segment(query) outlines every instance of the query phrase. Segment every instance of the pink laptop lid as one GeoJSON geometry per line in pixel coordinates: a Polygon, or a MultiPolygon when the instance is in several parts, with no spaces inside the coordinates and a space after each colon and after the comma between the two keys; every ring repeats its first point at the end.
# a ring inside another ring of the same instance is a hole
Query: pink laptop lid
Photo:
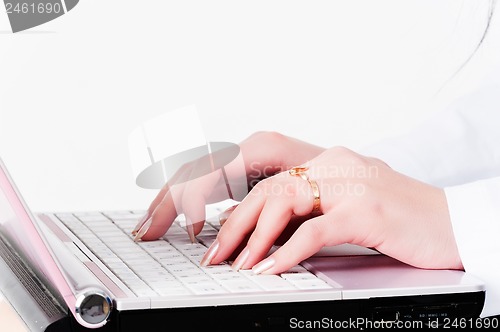
{"type": "Polygon", "coordinates": [[[26,263],[30,266],[40,279],[61,297],[69,308],[74,308],[76,300],[75,293],[71,288],[52,252],[41,232],[36,220],[27,207],[7,171],[2,161],[0,159],[0,232],[7,240],[12,247],[19,253],[26,263]]]}

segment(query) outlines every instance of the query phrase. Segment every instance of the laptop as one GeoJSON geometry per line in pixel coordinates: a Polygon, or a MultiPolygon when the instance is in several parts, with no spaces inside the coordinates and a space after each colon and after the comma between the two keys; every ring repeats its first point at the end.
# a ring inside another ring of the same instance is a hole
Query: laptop
{"type": "Polygon", "coordinates": [[[191,242],[181,220],[177,220],[162,238],[155,241],[133,242],[131,232],[144,211],[98,211],[63,213],[33,213],[26,204],[0,159],[0,288],[31,331],[159,331],[173,324],[192,328],[225,329],[289,329],[309,327],[325,328],[344,327],[364,329],[394,324],[410,327],[434,326],[455,318],[479,317],[484,302],[485,287],[482,281],[462,271],[418,269],[366,248],[345,245],[327,248],[280,275],[254,275],[251,270],[233,271],[229,262],[203,268],[198,264],[220,228],[217,221],[208,219],[195,244],[191,242]]]}

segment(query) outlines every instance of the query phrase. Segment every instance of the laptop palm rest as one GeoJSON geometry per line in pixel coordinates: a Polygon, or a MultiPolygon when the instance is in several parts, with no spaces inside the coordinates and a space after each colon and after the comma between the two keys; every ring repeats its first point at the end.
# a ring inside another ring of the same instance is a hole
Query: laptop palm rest
{"type": "Polygon", "coordinates": [[[466,317],[479,315],[484,301],[484,284],[479,280],[463,271],[451,270],[430,270],[417,268],[403,263],[385,255],[381,255],[322,257],[311,257],[304,262],[304,266],[329,283],[342,289],[342,300],[367,300],[374,309],[370,310],[377,316],[377,312],[383,312],[382,319],[394,319],[399,318],[429,320],[433,317],[466,317]]]}

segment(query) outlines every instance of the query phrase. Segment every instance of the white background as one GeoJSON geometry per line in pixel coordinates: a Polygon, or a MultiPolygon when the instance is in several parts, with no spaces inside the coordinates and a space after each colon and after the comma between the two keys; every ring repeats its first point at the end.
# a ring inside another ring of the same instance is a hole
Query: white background
{"type": "MultiPolygon", "coordinates": [[[[73,10],[56,20],[22,33],[12,34],[6,13],[0,11],[0,154],[28,203],[36,211],[75,211],[91,209],[145,209],[157,191],[138,188],[135,184],[129,160],[127,141],[129,133],[145,120],[186,105],[197,105],[208,139],[237,142],[258,130],[273,130],[324,146],[345,145],[354,149],[406,131],[447,104],[455,97],[475,87],[500,55],[490,41],[500,36],[494,23],[485,42],[469,63],[457,76],[452,76],[473,51],[485,28],[490,0],[437,0],[251,1],[82,0],[73,10]]],[[[164,130],[177,130],[174,124],[164,130]]]]}

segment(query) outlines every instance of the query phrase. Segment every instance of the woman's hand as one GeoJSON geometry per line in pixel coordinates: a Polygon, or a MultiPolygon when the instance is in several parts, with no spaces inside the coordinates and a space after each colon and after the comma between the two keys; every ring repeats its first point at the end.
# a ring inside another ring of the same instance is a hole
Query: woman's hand
{"type": "Polygon", "coordinates": [[[309,179],[315,181],[319,187],[320,199],[319,213],[303,222],[286,242],[266,259],[270,249],[291,220],[311,214],[314,202],[312,186],[307,180],[284,171],[258,183],[234,210],[221,228],[216,240],[204,256],[202,265],[217,264],[227,259],[246,240],[246,245],[233,263],[233,269],[253,269],[255,273],[273,274],[283,272],[311,256],[323,247],[349,243],[371,248],[413,266],[434,269],[463,269],[455,241],[443,190],[415,180],[394,171],[382,161],[360,155],[345,148],[336,147],[326,151],[302,165],[308,168],[306,172],[309,179]]]}
{"type": "Polygon", "coordinates": [[[220,170],[195,179],[188,180],[197,164],[192,163],[178,172],[161,190],[151,204],[146,214],[133,231],[136,240],[153,240],[163,236],[178,215],[184,212],[188,231],[193,241],[195,235],[201,231],[205,218],[205,206],[228,198],[227,193],[227,183],[243,183],[246,195],[249,185],[253,186],[258,181],[311,159],[320,154],[325,149],[273,132],[259,132],[252,135],[240,143],[240,153],[237,158],[224,167],[225,175],[220,170]]]}

